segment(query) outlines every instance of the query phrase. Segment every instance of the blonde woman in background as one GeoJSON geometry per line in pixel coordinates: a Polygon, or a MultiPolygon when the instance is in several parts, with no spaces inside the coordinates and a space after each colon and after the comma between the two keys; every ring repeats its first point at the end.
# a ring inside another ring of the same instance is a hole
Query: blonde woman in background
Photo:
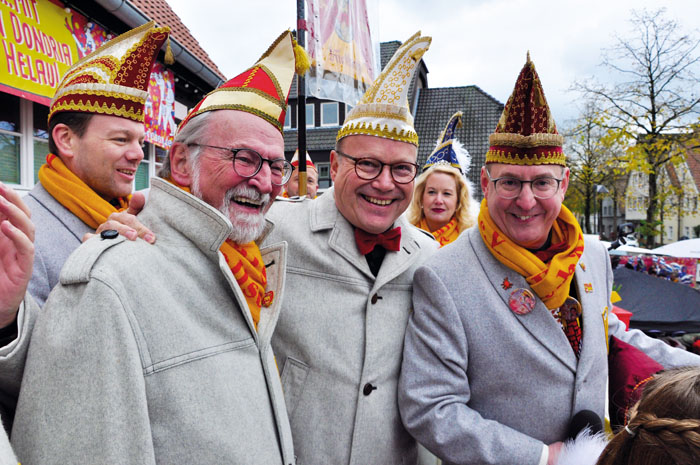
{"type": "Polygon", "coordinates": [[[465,176],[470,162],[469,155],[454,138],[455,127],[460,127],[462,113],[458,112],[451,118],[441,136],[435,149],[426,162],[423,172],[416,181],[413,198],[407,213],[409,222],[422,229],[431,233],[440,243],[441,247],[454,241],[460,233],[475,224],[478,213],[478,204],[472,197],[472,186],[465,176]]]}

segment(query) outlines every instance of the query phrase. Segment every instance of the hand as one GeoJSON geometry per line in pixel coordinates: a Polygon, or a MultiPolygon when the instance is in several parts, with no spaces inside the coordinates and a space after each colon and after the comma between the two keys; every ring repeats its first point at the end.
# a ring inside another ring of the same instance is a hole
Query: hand
{"type": "Polygon", "coordinates": [[[112,213],[108,218],[106,222],[101,224],[97,229],[95,233],[86,233],[81,240],[84,242],[90,238],[106,230],[115,230],[125,237],[130,240],[135,240],[139,237],[152,244],[156,241],[155,235],[138,220],[135,216],[143,209],[145,202],[145,196],[139,192],[135,192],[131,198],[128,209],[123,212],[112,213]]]}
{"type": "Polygon", "coordinates": [[[14,321],[20,304],[24,297],[32,272],[34,256],[34,226],[30,219],[30,211],[21,199],[18,193],[0,182],[0,327],[4,328],[14,321]]]}
{"type": "Polygon", "coordinates": [[[547,461],[547,465],[556,465],[563,446],[563,442],[556,442],[548,445],[549,451],[548,459],[547,461]]]}

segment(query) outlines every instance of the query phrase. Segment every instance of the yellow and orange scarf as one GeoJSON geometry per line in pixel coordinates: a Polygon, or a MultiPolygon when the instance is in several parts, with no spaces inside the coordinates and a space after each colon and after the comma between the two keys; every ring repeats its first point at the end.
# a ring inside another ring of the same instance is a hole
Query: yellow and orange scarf
{"type": "Polygon", "coordinates": [[[566,242],[567,246],[565,250],[555,255],[549,262],[545,263],[532,253],[526,249],[517,245],[499,230],[489,214],[485,198],[482,202],[478,219],[479,229],[482,238],[487,247],[500,262],[524,277],[549,310],[559,308],[569,295],[570,284],[573,278],[577,263],[583,252],[584,246],[583,235],[581,229],[572,213],[563,204],[559,214],[552,227],[552,243],[566,242]]]}
{"type": "Polygon", "coordinates": [[[458,237],[460,233],[456,217],[454,217],[444,226],[436,230],[431,232],[429,228],[425,216],[420,221],[417,227],[431,233],[440,244],[441,247],[454,241],[458,237]]]}
{"type": "Polygon", "coordinates": [[[50,153],[46,159],[46,163],[40,167],[38,174],[39,180],[43,187],[62,205],[86,224],[94,229],[106,221],[108,216],[113,213],[125,210],[131,197],[117,199],[120,207],[116,207],[101,197],[76,175],[70,171],[59,157],[50,153]]]}
{"type": "MultiPolygon", "coordinates": [[[[267,279],[266,270],[259,247],[254,241],[241,245],[237,244],[230,240],[226,240],[219,249],[225,259],[246,299],[256,330],[260,319],[262,306],[268,307],[271,305],[274,295],[272,291],[266,293],[267,279]]],[[[168,181],[186,192],[191,193],[190,188],[179,184],[168,177],[168,181]]]]}

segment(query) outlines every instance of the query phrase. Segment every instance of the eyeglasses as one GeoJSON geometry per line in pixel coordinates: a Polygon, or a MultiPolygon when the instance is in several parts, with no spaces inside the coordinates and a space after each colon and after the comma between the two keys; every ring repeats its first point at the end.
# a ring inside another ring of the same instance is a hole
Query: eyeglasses
{"type": "Polygon", "coordinates": [[[205,144],[191,143],[187,146],[196,146],[217,149],[226,151],[232,154],[232,160],[234,171],[240,176],[248,178],[255,176],[261,169],[263,162],[267,163],[270,167],[272,184],[279,186],[286,184],[292,173],[292,166],[286,159],[282,158],[272,160],[263,158],[259,153],[254,150],[245,148],[231,148],[221,147],[205,144]]]}
{"type": "Polygon", "coordinates": [[[366,180],[372,180],[378,177],[383,170],[384,166],[388,166],[393,180],[397,183],[402,184],[407,184],[413,181],[417,175],[418,165],[414,163],[402,162],[391,164],[385,163],[373,158],[357,158],[336,150],[336,153],[354,162],[356,175],[361,179],[366,180]]]}
{"type": "Polygon", "coordinates": [[[547,199],[553,197],[559,189],[562,179],[546,176],[527,181],[512,177],[502,177],[493,179],[487,169],[486,173],[490,181],[494,183],[496,193],[503,199],[512,199],[517,198],[520,194],[524,184],[530,184],[533,196],[539,199],[547,199]]]}

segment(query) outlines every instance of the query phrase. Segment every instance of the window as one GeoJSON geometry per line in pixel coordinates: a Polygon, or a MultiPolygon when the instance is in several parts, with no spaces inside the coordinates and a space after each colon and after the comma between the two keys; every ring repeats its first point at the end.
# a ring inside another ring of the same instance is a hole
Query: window
{"type": "Polygon", "coordinates": [[[315,126],[314,113],[314,104],[306,104],[306,127],[313,127],[315,126]]]}
{"type": "Polygon", "coordinates": [[[689,226],[685,226],[685,236],[689,238],[691,237],[690,228],[689,226]]]}
{"type": "Polygon", "coordinates": [[[45,163],[47,154],[49,153],[48,142],[48,118],[49,108],[45,106],[36,103],[32,103],[33,111],[33,167],[34,183],[38,183],[38,172],[41,166],[45,163]]]}
{"type": "Polygon", "coordinates": [[[292,111],[291,105],[288,105],[285,117],[284,126],[285,129],[290,129],[291,127],[291,109],[292,111]]]}
{"type": "Polygon", "coordinates": [[[168,155],[168,151],[160,147],[150,143],[146,143],[143,149],[144,157],[139,166],[135,175],[134,188],[135,191],[142,190],[150,187],[150,178],[157,176],[157,175],[165,159],[168,155]]]}
{"type": "Polygon", "coordinates": [[[339,123],[339,106],[337,102],[325,102],[321,104],[321,126],[337,126],[339,123]]]}
{"type": "Polygon", "coordinates": [[[331,187],[330,168],[330,163],[326,162],[327,163],[316,163],[318,171],[318,183],[319,189],[325,189],[331,187]]]}
{"type": "Polygon", "coordinates": [[[22,138],[20,120],[20,100],[18,97],[4,93],[0,93],[0,181],[13,184],[21,184],[20,156],[20,147],[22,138]]]}
{"type": "Polygon", "coordinates": [[[667,231],[667,236],[669,239],[673,239],[673,226],[668,226],[667,231]]]}

